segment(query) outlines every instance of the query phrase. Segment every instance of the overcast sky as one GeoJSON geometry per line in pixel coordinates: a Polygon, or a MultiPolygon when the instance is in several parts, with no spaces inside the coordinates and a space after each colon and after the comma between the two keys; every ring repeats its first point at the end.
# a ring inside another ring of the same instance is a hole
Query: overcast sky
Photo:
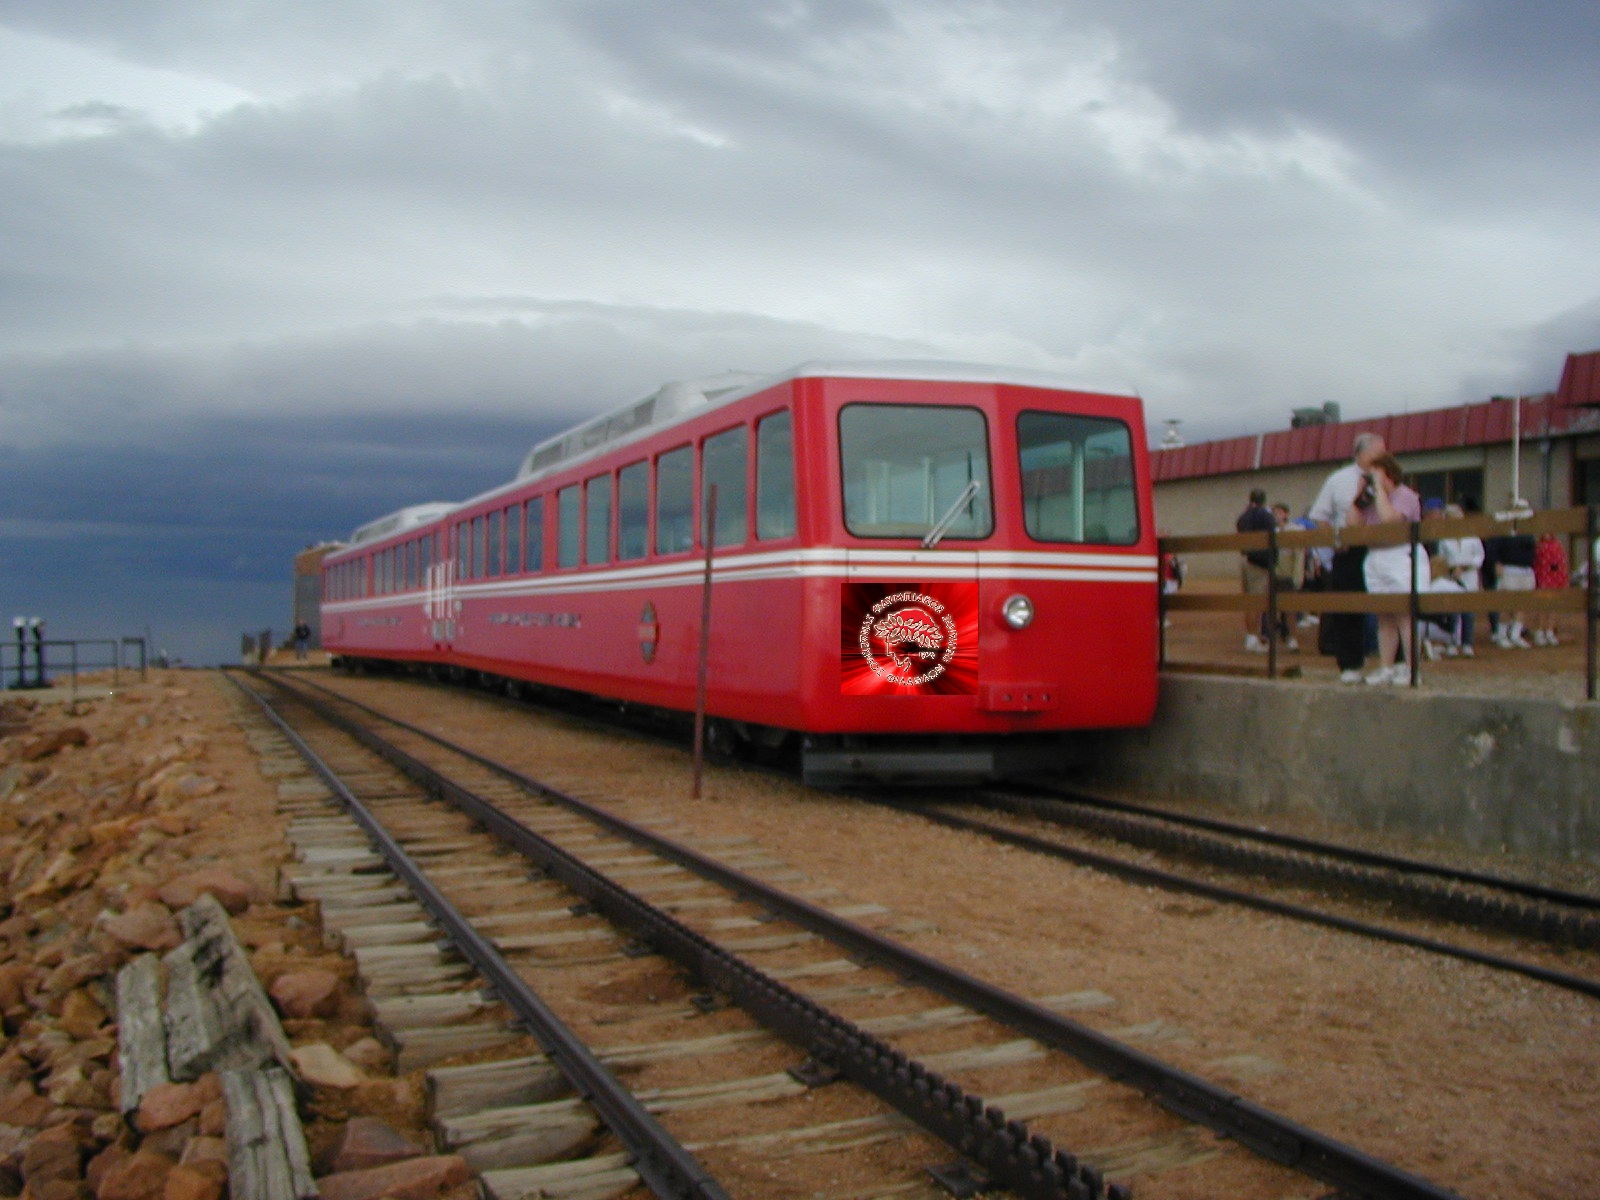
{"type": "Polygon", "coordinates": [[[1594,0],[1210,0],[673,0],[0,0],[0,605],[48,617],[61,636],[151,635],[193,661],[233,657],[240,629],[286,625],[289,554],[408,502],[462,498],[508,478],[529,444],[574,419],[641,396],[665,380],[829,357],[931,357],[1041,368],[1144,397],[1153,436],[1173,417],[1191,440],[1284,427],[1292,408],[1335,400],[1354,418],[1555,387],[1566,351],[1600,348],[1600,7],[1594,0]]]}

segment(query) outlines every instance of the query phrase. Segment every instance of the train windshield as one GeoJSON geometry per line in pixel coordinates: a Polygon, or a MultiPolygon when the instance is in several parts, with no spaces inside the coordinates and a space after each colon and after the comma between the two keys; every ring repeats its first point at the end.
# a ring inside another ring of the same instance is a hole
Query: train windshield
{"type": "Polygon", "coordinates": [[[1039,541],[1129,545],[1138,541],[1138,512],[1135,498],[1131,435],[1127,426],[1120,421],[1049,412],[1027,412],[1020,415],[1017,421],[1025,527],[1030,536],[1039,541]]]}
{"type": "Polygon", "coordinates": [[[990,484],[987,423],[981,411],[967,407],[890,404],[851,404],[842,409],[839,420],[845,527],[859,537],[923,537],[948,518],[943,536],[954,540],[987,537],[993,530],[992,490],[990,484]]]}

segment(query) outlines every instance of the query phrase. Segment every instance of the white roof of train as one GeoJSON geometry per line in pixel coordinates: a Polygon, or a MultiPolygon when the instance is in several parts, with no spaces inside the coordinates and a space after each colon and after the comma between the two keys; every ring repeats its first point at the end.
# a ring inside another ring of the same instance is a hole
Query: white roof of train
{"type": "Polygon", "coordinates": [[[1012,367],[931,360],[810,361],[772,375],[735,371],[697,379],[667,383],[651,395],[609,411],[559,435],[536,444],[525,457],[514,479],[460,503],[434,503],[412,506],[359,527],[351,536],[351,546],[379,539],[437,519],[453,511],[660,429],[701,411],[717,408],[786,382],[802,378],[856,378],[999,384],[1060,390],[1102,392],[1110,389],[1091,387],[1057,373],[1012,367]]]}
{"type": "Polygon", "coordinates": [[[999,366],[922,360],[871,360],[867,361],[811,361],[772,376],[736,371],[701,379],[668,383],[650,396],[598,416],[572,430],[535,445],[521,464],[515,481],[522,482],[670,424],[699,410],[715,408],[797,378],[876,378],[901,380],[990,383],[1067,390],[1094,390],[1054,373],[999,366]]]}

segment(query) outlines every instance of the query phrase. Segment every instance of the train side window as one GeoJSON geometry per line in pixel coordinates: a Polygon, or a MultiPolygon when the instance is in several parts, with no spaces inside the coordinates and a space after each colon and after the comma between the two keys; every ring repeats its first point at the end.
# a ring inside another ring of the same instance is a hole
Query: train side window
{"type": "Polygon", "coordinates": [[[707,438],[702,446],[702,491],[703,507],[713,485],[717,488],[718,498],[714,544],[720,546],[742,544],[746,539],[748,527],[748,436],[746,427],[741,425],[707,438]]]}
{"type": "Polygon", "coordinates": [[[464,520],[456,525],[456,580],[461,581],[470,578],[470,524],[464,520]]]}
{"type": "Polygon", "coordinates": [[[515,575],[522,572],[521,558],[523,539],[518,524],[522,510],[516,505],[511,505],[502,510],[505,530],[505,555],[504,574],[515,575]]]}
{"type": "Polygon", "coordinates": [[[658,456],[656,467],[656,553],[669,554],[690,550],[694,547],[693,508],[693,447],[684,446],[658,456]]]}
{"type": "Polygon", "coordinates": [[[544,553],[543,540],[543,520],[544,512],[543,497],[536,497],[526,501],[524,508],[524,569],[531,574],[543,570],[544,553]]]}
{"type": "Polygon", "coordinates": [[[857,537],[923,537],[944,521],[946,539],[986,538],[993,530],[993,504],[990,478],[986,419],[979,409],[953,406],[861,403],[844,406],[839,417],[845,527],[857,537]]]}
{"type": "Polygon", "coordinates": [[[618,475],[618,539],[617,556],[619,561],[630,561],[644,558],[648,553],[649,488],[647,462],[641,461],[622,468],[618,475]]]}
{"type": "Polygon", "coordinates": [[[759,420],[756,430],[756,537],[764,540],[791,537],[796,531],[796,506],[791,412],[784,410],[759,420]]]}
{"type": "Polygon", "coordinates": [[[557,511],[557,564],[560,569],[579,565],[581,548],[581,519],[579,485],[573,484],[559,490],[556,497],[557,511]]]}
{"type": "Polygon", "coordinates": [[[503,564],[503,542],[502,515],[500,510],[494,510],[486,516],[486,574],[490,577],[497,577],[502,574],[503,564]]]}
{"type": "Polygon", "coordinates": [[[474,579],[484,578],[485,572],[485,521],[481,515],[472,519],[471,526],[471,566],[470,577],[474,579]]]}
{"type": "Polygon", "coordinates": [[[591,565],[605,564],[610,561],[610,536],[612,497],[612,477],[608,474],[593,477],[585,482],[586,531],[584,555],[585,563],[591,565]]]}
{"type": "Polygon", "coordinates": [[[1129,426],[1118,420],[1049,412],[1023,412],[1017,422],[1025,529],[1031,537],[1039,541],[1133,545],[1139,538],[1139,519],[1134,482],[1132,442],[1129,426]]]}
{"type": "Polygon", "coordinates": [[[429,532],[419,541],[418,568],[418,586],[426,586],[430,583],[429,575],[432,565],[435,536],[434,532],[429,532]]]}

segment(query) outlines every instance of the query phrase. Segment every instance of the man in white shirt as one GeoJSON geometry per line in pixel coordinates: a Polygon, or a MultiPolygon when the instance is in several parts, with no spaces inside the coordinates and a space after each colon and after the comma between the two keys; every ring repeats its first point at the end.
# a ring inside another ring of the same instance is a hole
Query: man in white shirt
{"type": "MultiPolygon", "coordinates": [[[[1366,432],[1355,436],[1352,461],[1329,475],[1307,515],[1319,525],[1339,529],[1345,526],[1351,506],[1366,488],[1373,461],[1387,451],[1382,435],[1366,432]]],[[[1323,620],[1328,642],[1339,666],[1341,682],[1357,683],[1362,682],[1366,640],[1366,615],[1359,613],[1326,613],[1323,620]]],[[[1326,591],[1365,592],[1363,571],[1366,547],[1340,547],[1334,551],[1326,591]]]]}

